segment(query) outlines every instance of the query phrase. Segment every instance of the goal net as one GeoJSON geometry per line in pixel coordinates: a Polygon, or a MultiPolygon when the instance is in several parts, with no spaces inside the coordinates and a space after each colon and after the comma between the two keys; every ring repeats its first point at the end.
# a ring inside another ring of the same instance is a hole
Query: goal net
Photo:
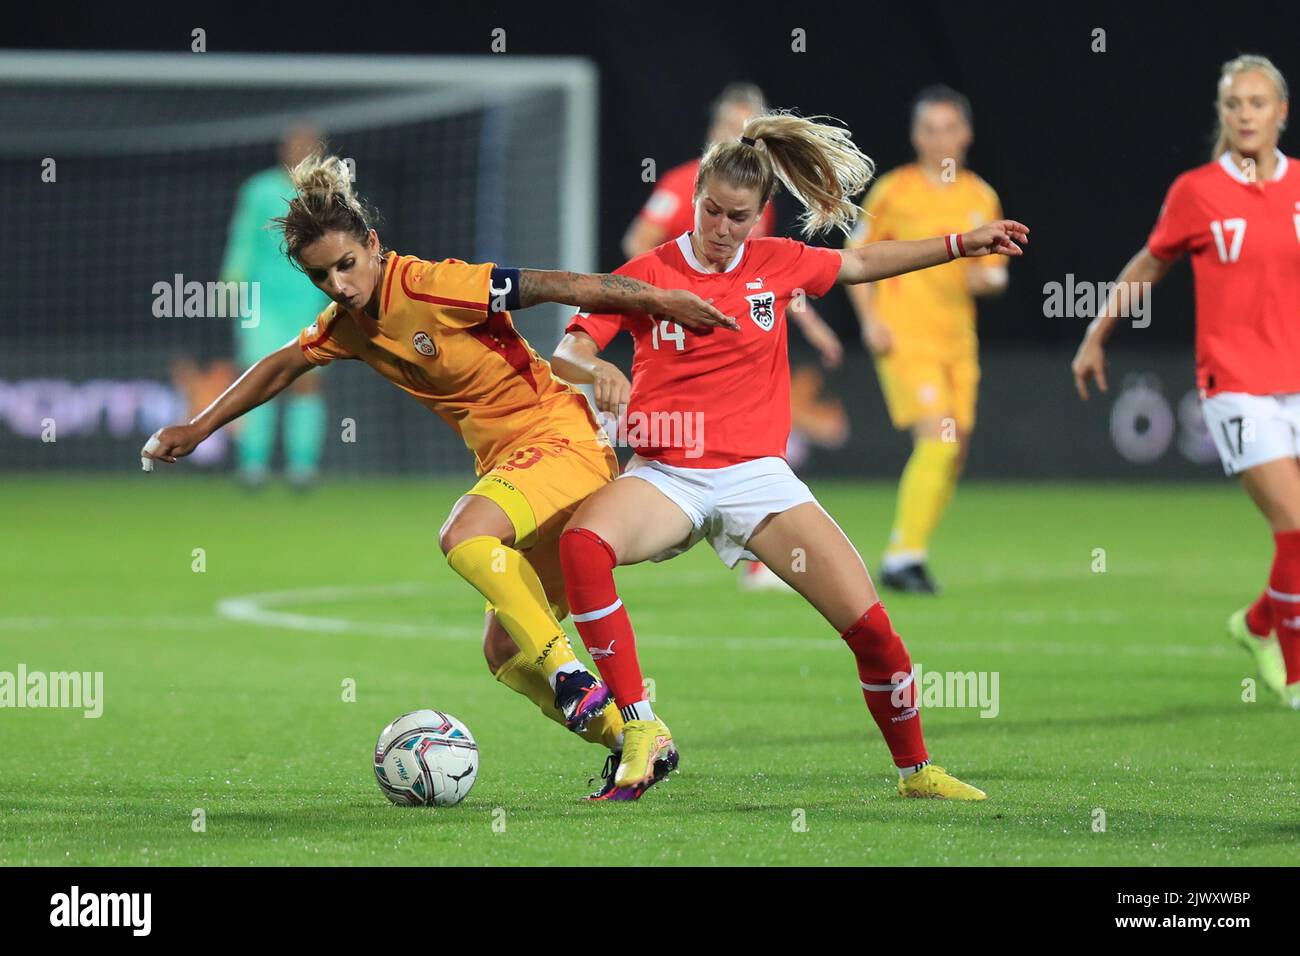
{"type": "MultiPolygon", "coordinates": [[[[0,53],[0,194],[6,215],[0,245],[6,279],[0,301],[0,470],[118,470],[138,467],[135,452],[155,427],[187,418],[240,372],[234,341],[244,314],[158,315],[161,288],[178,304],[194,283],[218,285],[237,192],[250,176],[276,165],[279,140],[293,127],[314,126],[354,171],[356,190],[379,211],[383,245],[404,254],[590,272],[595,264],[595,72],[587,60],[555,58],[48,53],[0,53]]],[[[319,372],[330,415],[323,466],[326,473],[465,473],[473,460],[461,441],[438,419],[360,362],[337,362],[319,372]],[[354,422],[350,441],[343,438],[343,419],[354,422]]],[[[534,308],[515,316],[521,332],[545,356],[560,336],[567,308],[534,308]]],[[[228,434],[204,447],[194,464],[218,470],[231,466],[228,434]]]]}

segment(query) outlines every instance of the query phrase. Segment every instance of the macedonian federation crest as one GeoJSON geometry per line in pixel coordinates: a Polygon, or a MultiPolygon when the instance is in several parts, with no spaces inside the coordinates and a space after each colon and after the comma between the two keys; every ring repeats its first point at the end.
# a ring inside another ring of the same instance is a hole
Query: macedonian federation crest
{"type": "Polygon", "coordinates": [[[426,356],[434,356],[436,352],[435,344],[427,333],[423,331],[417,331],[413,338],[413,345],[417,352],[426,356]]]}

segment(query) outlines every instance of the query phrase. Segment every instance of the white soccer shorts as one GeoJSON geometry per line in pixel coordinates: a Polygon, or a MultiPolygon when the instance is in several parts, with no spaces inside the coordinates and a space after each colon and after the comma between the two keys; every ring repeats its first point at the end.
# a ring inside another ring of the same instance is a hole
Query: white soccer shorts
{"type": "Polygon", "coordinates": [[[768,515],[783,512],[803,503],[816,501],[811,491],[793,472],[785,460],[779,457],[767,457],[720,468],[691,468],[670,466],[634,455],[619,479],[635,478],[652,484],[679,507],[692,522],[693,530],[687,542],[653,557],[652,561],[663,561],[682,553],[706,538],[727,567],[733,567],[742,559],[757,560],[746,546],[756,527],[768,515]]]}
{"type": "Polygon", "coordinates": [[[1300,457],[1300,393],[1269,395],[1256,395],[1238,392],[1222,392],[1202,401],[1203,415],[1227,475],[1239,474],[1252,467],[1276,459],[1300,457]]]}

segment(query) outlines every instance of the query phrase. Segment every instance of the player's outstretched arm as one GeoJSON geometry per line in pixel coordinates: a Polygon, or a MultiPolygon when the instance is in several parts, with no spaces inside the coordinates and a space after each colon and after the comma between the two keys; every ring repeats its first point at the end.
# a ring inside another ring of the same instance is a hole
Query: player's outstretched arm
{"type": "Polygon", "coordinates": [[[638,215],[630,225],[622,240],[622,248],[625,258],[630,260],[651,250],[659,245],[667,238],[664,228],[658,224],[638,215]]]}
{"type": "Polygon", "coordinates": [[[263,358],[249,369],[202,412],[188,423],[168,426],[155,432],[140,453],[145,470],[152,470],[151,460],[159,460],[174,463],[181,457],[188,455],[203,441],[219,428],[279,394],[302,374],[312,367],[295,338],[281,348],[263,358]]]}
{"type": "Polygon", "coordinates": [[[799,328],[805,338],[817,351],[825,368],[834,369],[840,366],[843,356],[843,348],[837,335],[807,300],[801,310],[791,305],[786,314],[799,328]]]}
{"type": "Polygon", "coordinates": [[[552,368],[562,378],[576,384],[592,384],[597,410],[618,414],[620,406],[625,406],[630,399],[631,383],[618,367],[598,357],[599,347],[595,340],[585,332],[575,331],[566,335],[557,346],[551,359],[552,368]]]}
{"type": "Polygon", "coordinates": [[[868,283],[859,283],[848,286],[846,290],[859,323],[861,335],[864,346],[871,354],[879,356],[887,355],[892,350],[892,336],[887,326],[878,320],[873,310],[874,287],[868,283]]]}
{"type": "Polygon", "coordinates": [[[1104,306],[1095,319],[1089,324],[1071,365],[1071,369],[1079,395],[1084,400],[1088,399],[1088,380],[1094,378],[1100,391],[1105,393],[1108,389],[1105,373],[1105,360],[1104,347],[1122,311],[1118,299],[1125,284],[1130,283],[1124,291],[1131,308],[1139,305],[1148,288],[1161,280],[1173,263],[1159,259],[1144,246],[1128,263],[1117,278],[1104,306]]]}
{"type": "Polygon", "coordinates": [[[609,274],[592,274],[520,269],[520,306],[525,308],[542,302],[552,302],[573,305],[587,312],[608,313],[640,313],[663,316],[695,330],[717,327],[739,330],[736,321],[689,291],[678,289],[662,289],[628,276],[609,274]]]}
{"type": "Polygon", "coordinates": [[[978,297],[992,297],[997,296],[1006,291],[1009,283],[1008,269],[1004,266],[988,267],[980,267],[968,269],[967,280],[967,288],[972,295],[978,297]]]}
{"type": "Polygon", "coordinates": [[[842,262],[837,281],[843,284],[870,282],[945,263],[958,256],[976,257],[993,254],[1020,256],[1024,251],[1019,247],[1028,242],[1029,228],[1014,220],[998,220],[963,234],[920,240],[893,240],[872,243],[840,251],[842,262]]]}

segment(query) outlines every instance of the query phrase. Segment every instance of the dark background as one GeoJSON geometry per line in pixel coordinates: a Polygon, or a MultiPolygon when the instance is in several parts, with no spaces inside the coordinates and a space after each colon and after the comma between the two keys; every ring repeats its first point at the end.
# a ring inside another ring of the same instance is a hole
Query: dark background
{"type": "MultiPolygon", "coordinates": [[[[709,100],[731,79],[749,79],[763,86],[772,105],[841,117],[882,171],[911,159],[907,128],[909,98],[928,83],[945,82],[968,94],[974,106],[977,138],[968,161],[1002,196],[1006,213],[1033,228],[1032,254],[1017,264],[1009,294],[980,306],[981,338],[986,342],[1073,343],[1083,322],[1042,317],[1042,285],[1073,272],[1078,279],[1111,279],[1145,239],[1168,185],[1178,173],[1207,160],[1214,120],[1212,105],[1219,64],[1240,52],[1263,52],[1292,75],[1300,61],[1300,4],[1019,4],[667,4],[616,2],[593,4],[387,2],[235,5],[170,4],[153,8],[33,5],[23,8],[3,43],[9,47],[165,51],[188,50],[193,27],[204,27],[210,52],[488,53],[493,28],[507,30],[508,56],[570,54],[595,61],[601,76],[600,249],[602,269],[620,264],[619,237],[649,191],[640,178],[642,159],[654,156],[661,171],[696,154],[703,142],[709,100]],[[791,52],[791,30],[806,30],[807,53],[791,52]],[[1106,53],[1092,53],[1093,29],[1106,30],[1106,53]]],[[[1193,308],[1186,266],[1179,266],[1156,294],[1152,327],[1142,332],[1143,342],[1187,342],[1193,308]]],[[[828,297],[823,311],[846,339],[855,337],[847,301],[838,289],[828,297]]],[[[794,222],[788,199],[778,205],[783,230],[794,222]]]]}
{"type": "MultiPolygon", "coordinates": [[[[841,117],[882,172],[913,158],[908,140],[909,102],[921,87],[942,81],[968,94],[974,106],[975,142],[968,163],[999,192],[1006,213],[1032,227],[1029,253],[1014,263],[1009,292],[979,305],[982,368],[979,427],[967,472],[974,477],[1218,477],[1218,462],[1177,450],[1188,440],[1208,450],[1191,391],[1193,307],[1189,268],[1180,263],[1154,294],[1149,329],[1120,327],[1110,348],[1112,394],[1105,402],[1079,403],[1066,366],[1087,319],[1044,317],[1044,283],[1111,280],[1145,241],[1169,184],[1180,172],[1208,161],[1215,120],[1213,104],[1220,64],[1241,52],[1263,52],[1294,80],[1300,75],[1300,6],[1294,3],[1129,5],[903,4],[564,4],[389,2],[380,4],[168,5],[159,9],[31,6],[10,24],[0,47],[187,52],[196,26],[206,29],[208,52],[489,54],[493,29],[506,29],[508,56],[577,55],[594,61],[600,75],[599,268],[621,264],[620,237],[652,188],[641,180],[643,159],[653,158],[660,172],[699,153],[706,133],[708,105],[725,83],[743,79],[761,84],[772,105],[841,117]],[[1147,462],[1120,453],[1116,429],[1151,433],[1149,415],[1113,401],[1127,384],[1155,402],[1154,416],[1177,417],[1178,436],[1147,462]],[[794,29],[806,30],[806,52],[791,51],[794,29]],[[1092,51],[1097,28],[1105,30],[1105,52],[1092,51]]],[[[895,476],[908,453],[908,439],[891,430],[845,294],[836,288],[817,306],[847,344],[847,363],[826,382],[851,412],[853,439],[841,450],[816,452],[813,473],[895,476]]],[[[778,198],[779,228],[789,232],[795,217],[788,197],[778,198]]],[[[464,248],[418,248],[424,258],[466,257],[464,248]]],[[[808,345],[792,333],[794,361],[810,361],[808,345]]],[[[609,356],[626,368],[631,348],[625,342],[609,356]]],[[[1283,151],[1296,153],[1294,129],[1283,135],[1283,151]]]]}

